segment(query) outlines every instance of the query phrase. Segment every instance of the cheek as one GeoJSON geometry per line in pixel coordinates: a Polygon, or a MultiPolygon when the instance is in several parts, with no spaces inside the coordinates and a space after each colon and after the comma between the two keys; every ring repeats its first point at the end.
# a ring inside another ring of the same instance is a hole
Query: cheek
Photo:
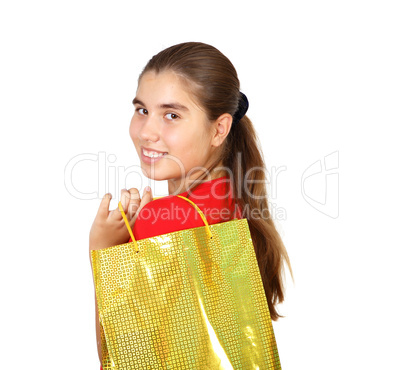
{"type": "Polygon", "coordinates": [[[131,138],[134,143],[138,141],[138,139],[140,128],[139,124],[135,122],[134,117],[131,121],[129,129],[129,133],[131,138]]]}
{"type": "Polygon", "coordinates": [[[162,138],[165,143],[169,148],[167,148],[171,151],[180,151],[183,145],[186,145],[184,144],[182,135],[180,135],[180,133],[173,130],[165,130],[161,135],[162,138]]]}
{"type": "Polygon", "coordinates": [[[178,157],[182,157],[190,154],[194,149],[194,145],[197,144],[192,135],[192,133],[172,130],[166,130],[162,136],[165,143],[168,147],[171,153],[177,155],[178,157]]]}
{"type": "Polygon", "coordinates": [[[202,132],[190,132],[186,131],[184,134],[183,132],[177,133],[170,133],[164,137],[166,142],[171,150],[171,153],[176,155],[183,160],[189,163],[194,163],[200,160],[204,160],[206,149],[207,151],[208,143],[202,132]]]}

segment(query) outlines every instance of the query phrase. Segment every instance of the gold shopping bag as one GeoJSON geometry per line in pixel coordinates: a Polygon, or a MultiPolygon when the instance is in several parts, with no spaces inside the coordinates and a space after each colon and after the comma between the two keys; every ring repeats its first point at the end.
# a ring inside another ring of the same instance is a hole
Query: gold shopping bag
{"type": "Polygon", "coordinates": [[[100,323],[102,347],[102,369],[198,369],[281,369],[272,323],[248,225],[247,219],[236,219],[218,224],[209,225],[201,210],[190,199],[180,196],[193,205],[203,219],[205,226],[179,231],[135,241],[120,201],[119,207],[133,241],[104,249],[91,251],[91,256],[100,323]]]}

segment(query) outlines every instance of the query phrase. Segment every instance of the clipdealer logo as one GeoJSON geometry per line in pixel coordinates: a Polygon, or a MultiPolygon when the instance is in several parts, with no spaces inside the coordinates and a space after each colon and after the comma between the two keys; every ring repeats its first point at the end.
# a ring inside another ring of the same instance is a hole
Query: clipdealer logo
{"type": "MultiPolygon", "coordinates": [[[[64,180],[66,189],[70,194],[78,199],[87,200],[98,199],[105,193],[119,194],[119,189],[125,188],[127,182],[135,182],[138,189],[142,188],[146,185],[152,185],[151,183],[143,184],[148,181],[142,176],[141,166],[136,165],[128,167],[115,165],[117,157],[113,154],[107,155],[104,151],[97,154],[85,153],[74,156],[66,165],[64,180]],[[85,192],[78,186],[80,175],[72,176],[75,171],[79,173],[97,173],[96,180],[97,191],[85,192]]],[[[312,207],[324,215],[336,219],[339,215],[339,151],[334,151],[309,165],[301,175],[301,193],[304,200],[312,207]]],[[[247,189],[249,172],[260,170],[266,171],[267,182],[269,198],[268,202],[269,216],[276,220],[287,220],[287,210],[276,203],[277,198],[279,174],[287,172],[288,168],[284,165],[271,167],[269,171],[265,169],[251,168],[247,173],[245,184],[247,189]]],[[[245,207],[243,216],[251,215],[253,211],[245,207]]],[[[266,215],[255,215],[261,217],[269,217],[266,215]]],[[[153,191],[154,196],[158,195],[153,191]]]]}

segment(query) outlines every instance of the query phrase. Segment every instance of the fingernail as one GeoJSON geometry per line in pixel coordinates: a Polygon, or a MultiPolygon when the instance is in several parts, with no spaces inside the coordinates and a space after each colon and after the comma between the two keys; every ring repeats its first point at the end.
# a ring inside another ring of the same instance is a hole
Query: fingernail
{"type": "Polygon", "coordinates": [[[145,186],[144,192],[150,192],[151,190],[151,189],[148,185],[146,188],[145,186]]]}

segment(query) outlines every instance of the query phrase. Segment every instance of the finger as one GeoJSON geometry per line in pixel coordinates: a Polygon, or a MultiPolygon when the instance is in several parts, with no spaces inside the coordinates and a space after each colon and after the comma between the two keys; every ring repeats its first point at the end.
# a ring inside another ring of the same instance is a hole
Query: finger
{"type": "Polygon", "coordinates": [[[136,218],[137,217],[142,208],[147,204],[153,200],[151,188],[148,185],[144,190],[143,196],[142,198],[136,214],[136,218]]]}
{"type": "Polygon", "coordinates": [[[128,214],[130,219],[132,219],[135,215],[140,205],[140,199],[141,199],[139,191],[135,188],[131,188],[130,190],[129,188],[130,198],[129,204],[128,207],[128,214]]]}
{"type": "Polygon", "coordinates": [[[122,189],[121,194],[121,201],[123,208],[125,212],[126,213],[127,213],[130,201],[131,195],[130,197],[130,192],[126,189],[122,189]]]}
{"type": "Polygon", "coordinates": [[[110,200],[111,202],[112,196],[110,193],[108,193],[104,195],[101,202],[97,213],[100,217],[105,218],[107,218],[109,214],[110,200]]]}
{"type": "MultiPolygon", "coordinates": [[[[130,196],[128,191],[126,190],[128,189],[122,189],[121,192],[120,201],[122,205],[123,209],[126,215],[128,206],[130,196]]],[[[119,207],[118,207],[112,211],[110,217],[115,220],[122,220],[122,218],[123,218],[119,207]]]]}

